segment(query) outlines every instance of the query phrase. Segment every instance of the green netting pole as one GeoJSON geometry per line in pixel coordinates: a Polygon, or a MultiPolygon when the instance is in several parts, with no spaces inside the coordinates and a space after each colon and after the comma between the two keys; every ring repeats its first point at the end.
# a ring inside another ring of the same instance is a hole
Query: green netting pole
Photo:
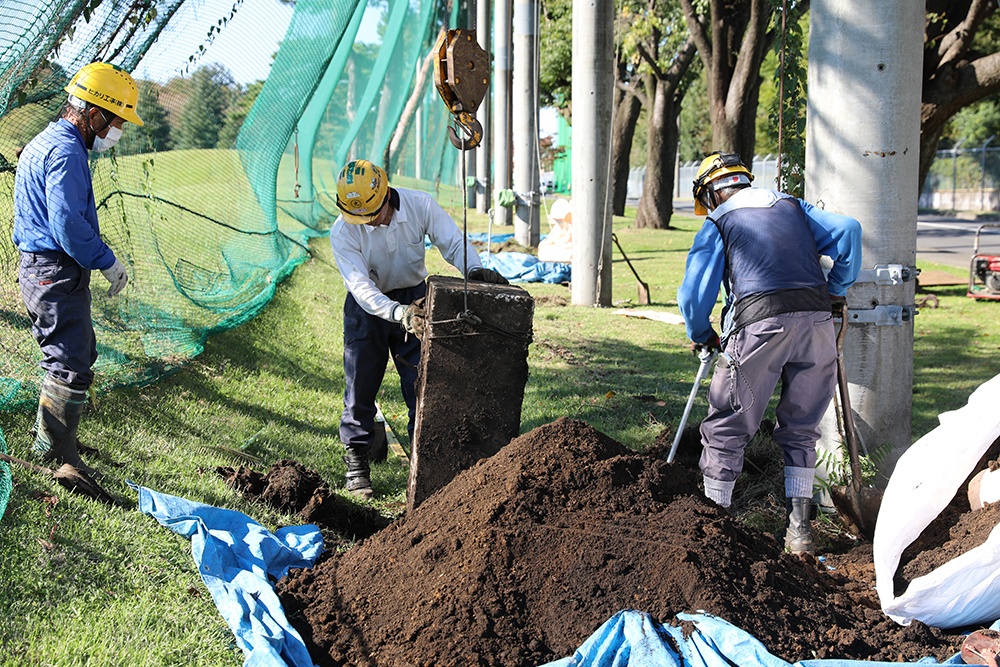
{"type": "Polygon", "coordinates": [[[332,95],[343,74],[346,63],[353,50],[353,44],[367,7],[367,3],[358,3],[353,15],[323,77],[311,98],[298,124],[300,143],[300,154],[302,158],[302,198],[307,201],[315,199],[313,178],[312,157],[317,133],[332,95]]]}
{"type": "MultiPolygon", "coordinates": [[[[345,164],[351,146],[365,122],[391,63],[395,46],[403,27],[409,4],[406,0],[394,0],[386,30],[376,63],[373,67],[360,103],[356,106],[357,112],[351,125],[343,137],[334,155],[334,164],[345,164]],[[387,44],[391,44],[391,48],[386,48],[387,44]]],[[[379,161],[380,156],[360,156],[379,161]]]]}

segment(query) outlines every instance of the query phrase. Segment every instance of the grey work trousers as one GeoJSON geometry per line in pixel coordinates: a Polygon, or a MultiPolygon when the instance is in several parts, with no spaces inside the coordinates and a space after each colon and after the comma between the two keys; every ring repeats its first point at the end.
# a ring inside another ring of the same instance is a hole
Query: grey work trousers
{"type": "Polygon", "coordinates": [[[700,466],[704,476],[724,482],[734,481],[742,471],[746,446],[757,430],[777,384],[781,383],[780,397],[776,407],[776,427],[772,438],[782,448],[785,467],[814,468],[816,461],[816,442],[820,435],[819,424],[833,396],[836,385],[836,348],[834,324],[830,312],[795,312],[773,316],[746,326],[729,339],[726,350],[733,363],[720,356],[709,388],[709,411],[700,428],[703,445],[700,466]]]}

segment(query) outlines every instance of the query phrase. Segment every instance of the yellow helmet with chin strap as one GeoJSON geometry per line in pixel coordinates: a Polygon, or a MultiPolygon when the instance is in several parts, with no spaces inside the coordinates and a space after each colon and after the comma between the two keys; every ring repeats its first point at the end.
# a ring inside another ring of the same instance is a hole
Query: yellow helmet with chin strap
{"type": "Polygon", "coordinates": [[[708,211],[702,200],[702,195],[707,191],[743,184],[749,186],[754,177],[750,170],[743,164],[739,155],[735,153],[723,153],[716,151],[704,159],[698,169],[693,183],[694,211],[696,215],[707,215],[708,211]]]}
{"type": "Polygon", "coordinates": [[[109,63],[101,62],[93,62],[82,67],[72,78],[64,90],[72,96],[92,105],[108,111],[125,120],[140,126],[145,124],[137,114],[138,90],[135,82],[129,73],[109,63]]]}
{"type": "Polygon", "coordinates": [[[367,160],[360,159],[349,162],[339,173],[337,184],[337,204],[345,221],[351,224],[366,224],[374,220],[388,201],[389,187],[387,174],[383,169],[367,160]]]}

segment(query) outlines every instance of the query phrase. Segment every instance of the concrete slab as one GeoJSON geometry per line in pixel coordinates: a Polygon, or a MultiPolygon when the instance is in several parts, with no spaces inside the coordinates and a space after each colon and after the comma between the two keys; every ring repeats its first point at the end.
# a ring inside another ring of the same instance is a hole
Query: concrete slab
{"type": "Polygon", "coordinates": [[[534,301],[528,292],[517,286],[467,282],[458,278],[431,276],[428,281],[426,304],[427,322],[417,380],[417,405],[406,508],[412,510],[461,472],[483,458],[489,457],[520,434],[521,407],[528,374],[527,356],[532,334],[534,301]]]}

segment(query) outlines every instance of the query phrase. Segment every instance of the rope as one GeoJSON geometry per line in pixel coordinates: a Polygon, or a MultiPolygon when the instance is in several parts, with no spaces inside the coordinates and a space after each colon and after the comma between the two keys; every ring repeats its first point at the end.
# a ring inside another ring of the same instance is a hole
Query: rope
{"type": "MultiPolygon", "coordinates": [[[[460,184],[462,195],[463,229],[463,235],[465,239],[463,246],[463,272],[464,276],[463,289],[463,300],[464,308],[463,313],[470,313],[468,305],[468,274],[469,270],[468,255],[468,249],[469,245],[467,227],[468,214],[466,176],[467,178],[467,151],[465,150],[466,136],[463,132],[462,137],[461,162],[461,180],[460,184]]],[[[458,125],[457,120],[454,124],[458,125]]]]}
{"type": "Polygon", "coordinates": [[[298,127],[296,126],[294,133],[294,198],[298,200],[300,187],[299,178],[299,152],[298,131],[298,127]]]}
{"type": "Polygon", "coordinates": [[[459,314],[454,318],[442,320],[427,321],[427,325],[458,324],[471,324],[487,331],[466,331],[461,333],[428,335],[427,338],[439,339],[448,338],[455,338],[484,335],[491,333],[507,337],[512,339],[529,343],[533,340],[533,331],[510,331],[488,322],[469,312],[459,314]]]}

